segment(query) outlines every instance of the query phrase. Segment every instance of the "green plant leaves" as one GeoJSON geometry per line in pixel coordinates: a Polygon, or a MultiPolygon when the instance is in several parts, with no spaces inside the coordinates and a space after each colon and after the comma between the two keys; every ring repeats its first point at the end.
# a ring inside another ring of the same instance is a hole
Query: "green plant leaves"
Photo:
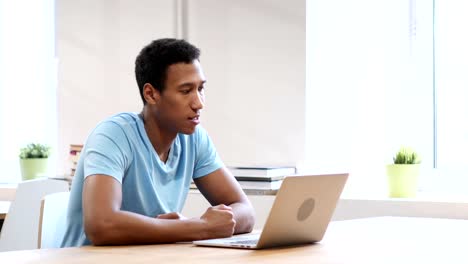
{"type": "Polygon", "coordinates": [[[35,143],[30,143],[25,147],[20,149],[20,153],[19,157],[22,159],[41,158],[48,158],[50,154],[51,147],[47,145],[43,144],[35,143]]]}
{"type": "Polygon", "coordinates": [[[395,157],[393,158],[394,164],[417,164],[421,163],[421,161],[417,153],[410,148],[404,147],[402,147],[397,153],[395,157]]]}

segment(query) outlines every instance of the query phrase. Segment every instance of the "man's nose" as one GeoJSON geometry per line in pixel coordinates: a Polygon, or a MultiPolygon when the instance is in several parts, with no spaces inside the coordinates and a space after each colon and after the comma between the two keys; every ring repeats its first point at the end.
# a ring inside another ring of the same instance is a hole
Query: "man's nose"
{"type": "Polygon", "coordinates": [[[198,92],[197,92],[195,97],[192,103],[192,108],[198,110],[203,109],[204,105],[204,95],[198,92]]]}

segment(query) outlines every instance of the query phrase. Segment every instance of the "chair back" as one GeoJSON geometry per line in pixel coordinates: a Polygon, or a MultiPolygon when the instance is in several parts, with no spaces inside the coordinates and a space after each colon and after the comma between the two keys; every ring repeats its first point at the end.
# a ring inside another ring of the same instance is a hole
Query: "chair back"
{"type": "Polygon", "coordinates": [[[3,224],[0,236],[0,252],[5,251],[18,250],[37,249],[39,217],[40,213],[41,200],[45,195],[57,192],[69,191],[69,186],[68,182],[62,180],[42,179],[36,179],[22,182],[18,184],[14,200],[12,202],[3,224]]]}
{"type": "Polygon", "coordinates": [[[38,248],[60,248],[65,233],[66,227],[66,221],[69,197],[71,192],[66,192],[62,192],[50,194],[45,196],[42,200],[40,212],[38,236],[38,248]]]}

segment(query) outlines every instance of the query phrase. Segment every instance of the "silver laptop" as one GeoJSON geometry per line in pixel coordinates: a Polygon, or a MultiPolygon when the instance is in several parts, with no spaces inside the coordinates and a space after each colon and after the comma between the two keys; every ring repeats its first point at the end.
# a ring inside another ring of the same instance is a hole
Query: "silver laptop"
{"type": "Polygon", "coordinates": [[[303,244],[312,243],[322,240],[344,186],[349,174],[329,174],[327,175],[291,176],[285,178],[278,192],[263,229],[260,234],[247,234],[218,239],[200,240],[192,242],[196,245],[203,246],[229,247],[252,249],[256,249],[303,244]]]}

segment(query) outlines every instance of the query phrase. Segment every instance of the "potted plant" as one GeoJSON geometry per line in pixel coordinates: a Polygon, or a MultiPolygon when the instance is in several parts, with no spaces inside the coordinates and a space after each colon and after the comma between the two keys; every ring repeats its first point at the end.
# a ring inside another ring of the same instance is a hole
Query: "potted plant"
{"type": "Polygon", "coordinates": [[[410,148],[402,147],[396,154],[393,158],[393,164],[387,165],[387,172],[389,191],[389,197],[395,197],[404,198],[415,197],[418,187],[418,181],[420,169],[420,165],[421,161],[417,153],[410,148]]]}
{"type": "Polygon", "coordinates": [[[50,153],[50,147],[46,145],[41,144],[31,143],[25,147],[20,149],[20,165],[22,177],[23,180],[29,180],[45,176],[47,172],[48,166],[48,160],[50,153]]]}

